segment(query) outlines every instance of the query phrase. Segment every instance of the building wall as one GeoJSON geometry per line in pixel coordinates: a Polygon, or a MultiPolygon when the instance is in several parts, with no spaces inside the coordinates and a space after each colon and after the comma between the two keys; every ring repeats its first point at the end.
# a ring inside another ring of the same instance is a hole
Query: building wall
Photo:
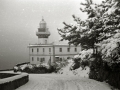
{"type": "Polygon", "coordinates": [[[53,47],[51,46],[46,47],[42,46],[44,47],[30,47],[30,54],[37,55],[48,55],[53,54],[53,47]],[[51,49],[51,51],[48,50],[51,49]],[[32,50],[33,50],[33,51],[32,52],[32,50]],[[38,51],[37,52],[37,50],[38,50],[38,51]]]}
{"type": "Polygon", "coordinates": [[[57,56],[63,59],[68,59],[66,58],[72,57],[70,58],[75,57],[73,56],[77,54],[81,51],[81,47],[79,45],[78,47],[72,46],[69,47],[70,46],[61,45],[57,45],[59,46],[55,46],[55,56],[57,56]],[[60,51],[60,47],[62,50],[63,51],[60,51]],[[69,48],[70,51],[68,51],[68,47],[69,48]],[[75,51],[75,47],[76,49],[78,51],[75,51]]]}
{"type": "Polygon", "coordinates": [[[48,44],[49,42],[48,38],[38,38],[38,44],[48,44]]]}
{"type": "Polygon", "coordinates": [[[78,52],[82,49],[78,46],[79,47],[71,46],[72,47],[66,46],[55,46],[55,53],[58,54],[64,55],[65,54],[75,54],[80,53],[78,52]],[[62,48],[62,51],[60,53],[60,48],[62,48]],[[70,50],[71,51],[68,51],[68,47],[70,50]],[[78,51],[75,51],[75,47],[77,50],[78,51]]]}
{"type": "MultiPolygon", "coordinates": [[[[31,55],[30,58],[30,63],[33,64],[48,63],[49,59],[50,60],[50,57],[51,57],[51,59],[52,60],[53,60],[53,56],[43,56],[37,56],[31,55]],[[45,61],[41,62],[41,58],[44,58],[45,61]],[[31,59],[34,58],[33,60],[31,59]],[[39,57],[39,61],[38,59],[39,57]]],[[[54,62],[52,61],[50,62],[54,62]]]]}
{"type": "Polygon", "coordinates": [[[55,62],[53,61],[57,58],[56,57],[63,60],[68,58],[71,57],[71,58],[75,56],[74,55],[78,54],[81,50],[81,48],[79,45],[78,47],[72,46],[69,47],[68,45],[54,45],[48,46],[50,45],[46,46],[48,45],[43,46],[45,45],[41,46],[43,45],[39,46],[36,47],[34,45],[33,47],[29,47],[29,53],[30,63],[33,64],[39,64],[41,60],[41,58],[44,58],[45,62],[44,60],[44,63],[48,63],[48,62],[50,59],[51,57],[51,62],[55,62]],[[70,48],[70,51],[68,51],[68,48],[70,48]],[[60,47],[62,50],[63,51],[60,51],[60,47]],[[75,51],[75,47],[77,50],[78,51],[75,51]],[[39,61],[38,59],[39,57],[39,61]]]}
{"type": "Polygon", "coordinates": [[[53,61],[53,50],[52,46],[48,46],[50,47],[30,47],[29,50],[30,58],[29,56],[30,60],[30,63],[35,64],[39,64],[42,57],[43,59],[44,57],[45,63],[49,63],[48,62],[51,56],[52,63],[53,61]],[[31,59],[34,58],[34,60],[31,59]],[[39,61],[38,59],[39,57],[39,61]]]}

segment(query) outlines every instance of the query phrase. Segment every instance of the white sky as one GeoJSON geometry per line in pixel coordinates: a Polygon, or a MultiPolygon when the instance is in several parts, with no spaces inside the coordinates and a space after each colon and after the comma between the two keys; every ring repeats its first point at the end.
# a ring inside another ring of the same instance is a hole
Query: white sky
{"type": "MultiPolygon", "coordinates": [[[[62,22],[70,23],[74,23],[72,16],[73,14],[82,18],[85,18],[85,14],[82,14],[79,9],[80,7],[80,2],[84,1],[86,0],[0,0],[0,65],[0,69],[4,67],[5,67],[6,64],[4,63],[10,63],[6,65],[9,67],[11,67],[10,66],[19,62],[29,61],[27,44],[28,45],[30,43],[37,43],[38,39],[36,35],[36,33],[39,23],[43,15],[44,19],[47,23],[48,28],[51,33],[50,40],[50,42],[56,42],[60,40],[60,36],[58,35],[57,28],[62,28],[63,26],[62,22]]],[[[98,3],[102,1],[100,0],[92,0],[98,3]]]]}

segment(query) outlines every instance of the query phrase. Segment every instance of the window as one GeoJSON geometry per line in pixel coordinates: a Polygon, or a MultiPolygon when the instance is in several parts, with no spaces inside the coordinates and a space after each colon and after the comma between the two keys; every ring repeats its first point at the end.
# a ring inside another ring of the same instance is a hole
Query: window
{"type": "Polygon", "coordinates": [[[45,49],[43,47],[43,52],[45,52],[45,49]]]}
{"type": "Polygon", "coordinates": [[[34,57],[32,57],[32,62],[34,59],[34,57]]]}
{"type": "Polygon", "coordinates": [[[39,61],[39,57],[37,57],[37,61],[39,61]]]}
{"type": "Polygon", "coordinates": [[[49,48],[49,52],[51,52],[51,48],[49,48]]]}
{"type": "Polygon", "coordinates": [[[37,48],[37,52],[39,52],[39,48],[37,48]]]}
{"type": "Polygon", "coordinates": [[[67,48],[67,51],[70,52],[70,48],[67,48]]]}
{"type": "Polygon", "coordinates": [[[60,61],[62,61],[62,58],[60,58],[60,61]]]}
{"type": "Polygon", "coordinates": [[[44,57],[42,63],[43,61],[44,63],[45,59],[44,57]]]}
{"type": "Polygon", "coordinates": [[[43,63],[45,60],[45,58],[41,58],[41,61],[39,61],[43,63]]]}
{"type": "Polygon", "coordinates": [[[62,52],[62,48],[59,48],[59,51],[62,52]]]}
{"type": "Polygon", "coordinates": [[[33,53],[33,48],[32,51],[33,53]]]}
{"type": "Polygon", "coordinates": [[[67,57],[67,59],[70,59],[70,57],[67,57]]]}
{"type": "Polygon", "coordinates": [[[77,52],[77,48],[75,48],[75,52],[77,52]]]}

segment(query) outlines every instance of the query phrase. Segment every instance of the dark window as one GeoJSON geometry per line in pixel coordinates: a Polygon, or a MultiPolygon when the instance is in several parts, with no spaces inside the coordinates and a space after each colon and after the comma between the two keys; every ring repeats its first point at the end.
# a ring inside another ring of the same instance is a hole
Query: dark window
{"type": "Polygon", "coordinates": [[[33,53],[33,48],[32,51],[33,53]]]}
{"type": "Polygon", "coordinates": [[[75,48],[75,52],[77,52],[77,48],[75,48]]]}
{"type": "Polygon", "coordinates": [[[67,51],[70,52],[70,48],[67,48],[67,51]]]}
{"type": "Polygon", "coordinates": [[[32,62],[34,59],[34,57],[32,57],[32,62]]]}
{"type": "Polygon", "coordinates": [[[39,52],[39,48],[37,48],[37,52],[39,52]]]}
{"type": "Polygon", "coordinates": [[[49,48],[49,52],[51,52],[51,48],[49,48]]]}
{"type": "Polygon", "coordinates": [[[60,61],[62,61],[62,58],[60,58],[60,61]]]}
{"type": "Polygon", "coordinates": [[[44,57],[42,63],[43,61],[44,63],[45,59],[44,57]]]}
{"type": "Polygon", "coordinates": [[[44,62],[45,60],[45,58],[41,58],[41,61],[39,62],[44,62]]]}
{"type": "Polygon", "coordinates": [[[67,59],[70,59],[70,57],[67,57],[67,59]]]}
{"type": "Polygon", "coordinates": [[[43,47],[43,52],[45,52],[45,49],[43,47]]]}
{"type": "Polygon", "coordinates": [[[40,62],[42,62],[43,58],[41,58],[40,62]]]}
{"type": "Polygon", "coordinates": [[[59,51],[62,52],[62,48],[59,48],[59,51]]]}
{"type": "Polygon", "coordinates": [[[37,57],[37,61],[39,61],[39,57],[37,57]]]}

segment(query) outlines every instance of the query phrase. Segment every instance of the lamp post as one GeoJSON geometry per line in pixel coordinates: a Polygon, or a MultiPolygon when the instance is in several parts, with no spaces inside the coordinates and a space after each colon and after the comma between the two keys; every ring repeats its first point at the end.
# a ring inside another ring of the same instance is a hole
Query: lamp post
{"type": "Polygon", "coordinates": [[[50,54],[50,58],[48,63],[50,67],[51,65],[51,53],[48,54],[50,54]]]}

